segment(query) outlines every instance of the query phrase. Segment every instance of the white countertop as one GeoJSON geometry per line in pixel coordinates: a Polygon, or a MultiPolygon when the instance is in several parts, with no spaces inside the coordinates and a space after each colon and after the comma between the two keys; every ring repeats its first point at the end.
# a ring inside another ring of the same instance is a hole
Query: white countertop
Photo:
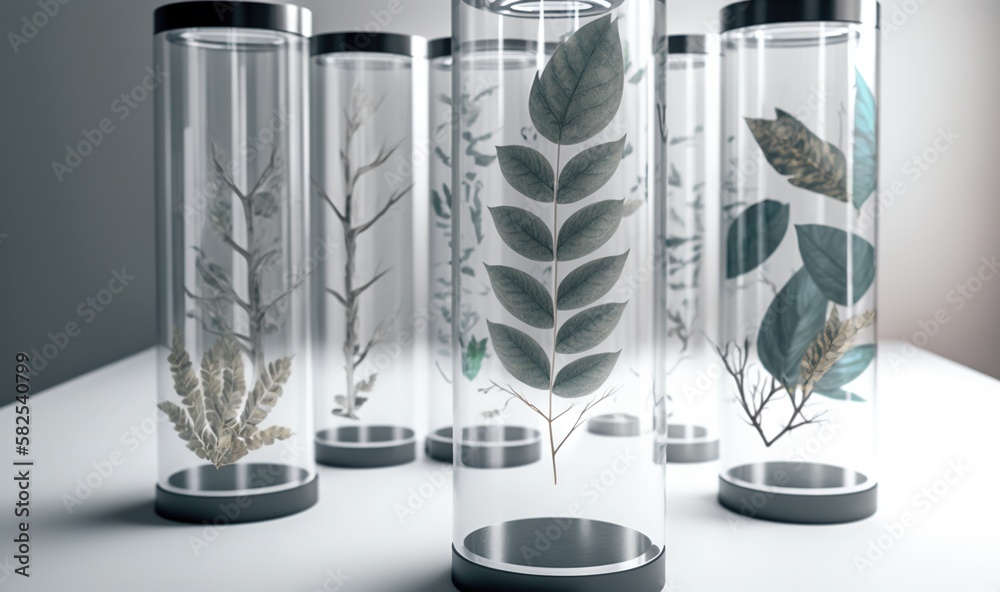
{"type": "MultiPolygon", "coordinates": [[[[155,416],[153,351],[149,350],[32,396],[32,416],[31,578],[14,575],[15,486],[9,478],[0,487],[3,535],[0,539],[0,589],[47,591],[92,590],[290,592],[450,592],[451,486],[442,465],[424,459],[396,468],[355,471],[320,467],[320,502],[307,512],[274,521],[217,528],[169,523],[154,516],[152,505],[156,473],[156,437],[146,432],[155,416]],[[98,464],[117,453],[123,460],[93,493],[69,514],[63,501],[98,464]],[[445,480],[415,514],[401,523],[395,507],[407,504],[413,488],[445,480]]],[[[668,592],[856,592],[1000,592],[1000,382],[937,356],[896,343],[885,343],[879,351],[879,511],[873,518],[853,524],[830,526],[800,526],[745,520],[720,508],[716,501],[716,464],[668,466],[668,592]],[[871,553],[875,560],[860,571],[855,562],[871,553]]],[[[13,408],[0,408],[0,432],[13,431],[13,408]]],[[[3,463],[14,461],[13,444],[7,444],[3,463]]]]}

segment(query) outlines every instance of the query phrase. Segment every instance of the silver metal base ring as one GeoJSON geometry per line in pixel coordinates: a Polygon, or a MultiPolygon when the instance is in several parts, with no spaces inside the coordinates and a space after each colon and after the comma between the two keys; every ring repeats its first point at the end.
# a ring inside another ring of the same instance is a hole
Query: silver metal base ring
{"type": "Polygon", "coordinates": [[[317,462],[324,465],[345,468],[373,468],[394,466],[414,461],[416,457],[416,441],[414,432],[411,428],[381,425],[372,426],[344,426],[320,431],[316,435],[315,445],[317,462]]]}

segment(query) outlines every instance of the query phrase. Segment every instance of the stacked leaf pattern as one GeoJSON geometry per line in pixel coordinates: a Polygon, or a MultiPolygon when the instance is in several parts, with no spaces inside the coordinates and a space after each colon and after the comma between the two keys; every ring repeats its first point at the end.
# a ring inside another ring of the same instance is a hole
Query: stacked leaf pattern
{"type": "Polygon", "coordinates": [[[616,173],[626,144],[626,137],[584,148],[560,168],[561,148],[590,140],[610,124],[619,109],[624,89],[623,51],[617,23],[609,14],[584,25],[559,46],[542,72],[535,76],[529,99],[529,114],[538,133],[555,146],[556,156],[554,166],[543,154],[527,146],[497,146],[499,169],[510,186],[523,196],[551,208],[551,225],[522,207],[504,206],[489,208],[498,235],[511,250],[530,261],[551,263],[551,289],[523,270],[503,265],[485,265],[496,299],[515,319],[533,329],[552,330],[551,345],[548,351],[528,332],[499,322],[487,321],[494,350],[502,365],[520,384],[549,393],[547,414],[512,388],[504,388],[544,418],[548,424],[554,482],[557,482],[556,453],[582,421],[584,413],[611,393],[599,396],[585,406],[577,421],[558,445],[552,424],[565,413],[553,413],[553,396],[572,400],[598,392],[613,371],[622,351],[586,354],[560,366],[557,355],[577,355],[596,348],[613,333],[628,302],[603,303],[586,309],[610,292],[622,273],[629,252],[584,261],[560,281],[559,263],[582,260],[604,246],[615,235],[624,214],[624,200],[603,200],[581,206],[559,226],[559,207],[584,201],[604,186],[616,173]],[[559,312],[584,309],[560,323],[559,312]]]}

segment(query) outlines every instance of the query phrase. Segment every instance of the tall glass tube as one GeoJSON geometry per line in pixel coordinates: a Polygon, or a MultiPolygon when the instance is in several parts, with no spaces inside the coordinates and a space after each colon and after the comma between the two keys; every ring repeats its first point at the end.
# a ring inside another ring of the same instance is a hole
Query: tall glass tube
{"type": "MultiPolygon", "coordinates": [[[[535,72],[535,44],[521,39],[481,40],[465,45],[465,55],[474,73],[462,81],[459,93],[453,96],[451,39],[431,42],[430,93],[432,153],[429,174],[432,211],[430,221],[430,346],[433,362],[429,399],[431,426],[426,449],[431,458],[448,462],[453,460],[453,386],[457,380],[469,389],[486,392],[492,387],[488,376],[482,372],[483,362],[489,357],[487,321],[476,309],[464,304],[457,314],[452,314],[453,221],[456,216],[472,232],[455,263],[462,280],[458,284],[469,297],[491,290],[484,271],[475,266],[486,238],[488,176],[496,165],[494,135],[508,118],[503,97],[497,92],[503,79],[515,79],[527,85],[535,72]],[[462,126],[456,150],[451,149],[455,124],[462,126]],[[457,162],[462,175],[453,185],[453,162],[457,162]],[[452,368],[452,355],[458,356],[458,368],[452,368]]],[[[541,457],[542,432],[504,413],[503,401],[482,399],[477,421],[463,426],[464,436],[460,452],[464,464],[481,468],[505,468],[537,462],[541,457]]]]}
{"type": "Polygon", "coordinates": [[[316,271],[313,290],[317,461],[323,464],[344,467],[375,467],[402,464],[415,459],[414,396],[414,345],[427,320],[414,307],[413,206],[413,55],[424,55],[423,40],[395,34],[355,32],[316,35],[311,42],[313,181],[310,201],[316,250],[326,255],[316,271]]]}
{"type": "MultiPolygon", "coordinates": [[[[593,1],[531,0],[455,0],[453,5],[454,97],[489,99],[475,117],[457,117],[452,142],[452,188],[473,176],[473,200],[454,200],[461,216],[452,216],[454,311],[481,319],[477,335],[482,351],[476,380],[453,380],[456,472],[452,579],[460,590],[661,590],[664,584],[664,467],[656,462],[657,434],[666,427],[654,394],[654,226],[652,192],[654,0],[593,1]],[[464,446],[486,447],[475,431],[486,416],[503,425],[523,426],[542,435],[540,462],[487,469],[465,458],[464,446]],[[589,428],[588,421],[629,417],[635,429],[611,435],[589,428]],[[471,148],[460,143],[466,138],[481,139],[471,148]]],[[[452,375],[458,377],[466,360],[455,352],[452,375]]],[[[453,344],[462,337],[460,326],[452,324],[453,344]]]]}
{"type": "Polygon", "coordinates": [[[156,153],[158,296],[158,406],[173,428],[161,427],[158,437],[159,480],[156,492],[156,511],[167,518],[195,522],[243,522],[273,518],[304,510],[317,501],[317,485],[311,435],[309,308],[307,284],[311,269],[308,248],[308,213],[302,198],[308,189],[306,53],[310,11],[293,6],[250,3],[233,4],[220,12],[218,2],[187,2],[158,8],[154,21],[156,63],[165,76],[156,93],[156,153]]]}
{"type": "Polygon", "coordinates": [[[869,517],[876,509],[875,441],[876,353],[876,254],[875,195],[877,188],[878,4],[868,0],[805,1],[794,3],[754,0],[729,6],[722,13],[724,155],[722,233],[724,244],[722,314],[722,337],[716,353],[723,383],[720,503],[744,516],[797,523],[838,523],[869,517]]]}
{"type": "Polygon", "coordinates": [[[664,280],[666,340],[665,365],[665,381],[669,412],[666,451],[666,462],[703,462],[718,459],[718,404],[717,379],[709,369],[715,362],[713,344],[716,328],[719,283],[717,265],[719,240],[717,225],[708,221],[717,220],[719,209],[717,173],[718,151],[718,47],[714,37],[703,35],[674,35],[663,41],[667,107],[658,114],[667,159],[657,186],[665,207],[658,217],[658,241],[662,241],[665,255],[660,261],[660,272],[664,280]]]}

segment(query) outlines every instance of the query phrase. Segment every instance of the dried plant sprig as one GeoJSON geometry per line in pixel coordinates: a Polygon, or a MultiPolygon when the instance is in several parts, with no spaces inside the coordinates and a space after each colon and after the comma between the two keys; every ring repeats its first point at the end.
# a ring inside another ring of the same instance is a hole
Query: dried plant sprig
{"type": "Polygon", "coordinates": [[[833,305],[827,322],[823,329],[809,347],[801,363],[801,375],[803,379],[803,390],[807,397],[811,393],[816,385],[831,368],[850,350],[854,336],[861,331],[871,326],[875,320],[875,311],[868,311],[842,322],[840,321],[837,306],[833,305]]]}
{"type": "Polygon", "coordinates": [[[182,407],[170,401],[162,401],[157,405],[168,417],[179,436],[197,456],[212,463],[217,469],[236,462],[250,451],[290,438],[294,433],[288,428],[277,426],[259,430],[258,425],[265,420],[282,394],[282,388],[291,373],[291,359],[286,357],[271,363],[262,371],[251,392],[247,396],[241,349],[230,338],[221,338],[203,355],[200,378],[195,374],[179,330],[174,331],[171,353],[168,357],[175,391],[181,397],[182,407]]]}

